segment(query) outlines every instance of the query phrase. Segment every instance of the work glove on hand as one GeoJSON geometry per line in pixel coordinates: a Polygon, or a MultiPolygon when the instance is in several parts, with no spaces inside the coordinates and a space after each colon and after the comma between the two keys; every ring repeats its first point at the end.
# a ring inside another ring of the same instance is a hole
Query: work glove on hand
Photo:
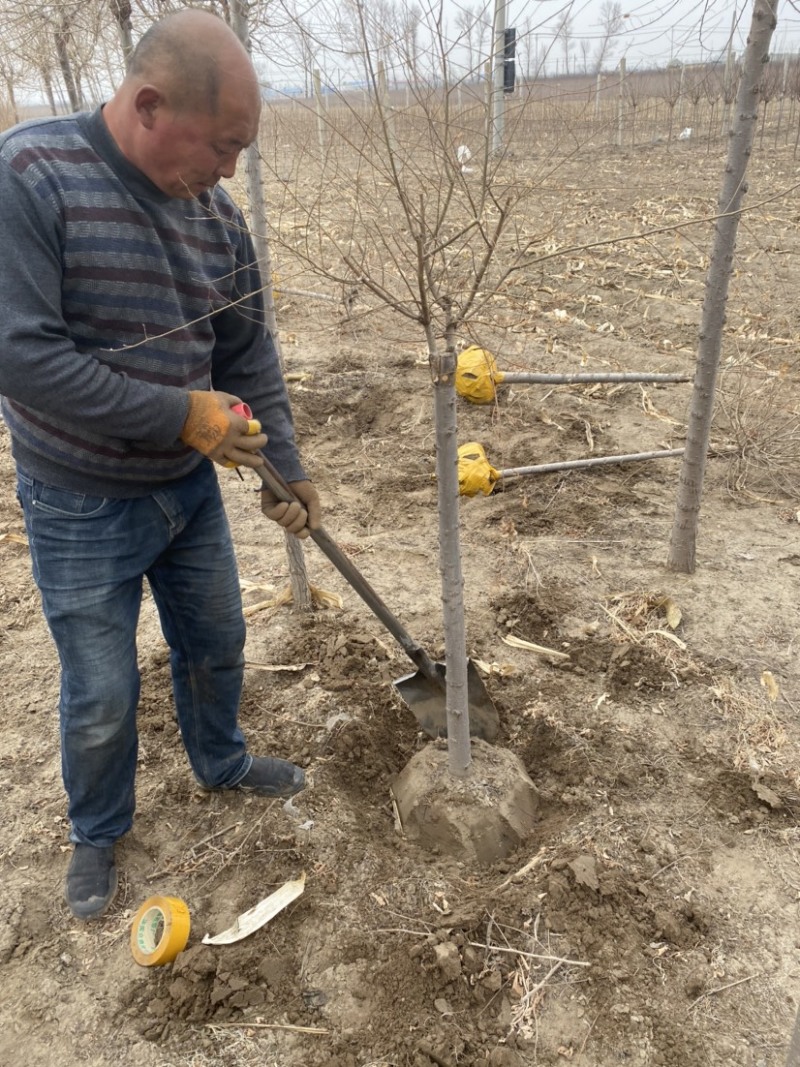
{"type": "Polygon", "coordinates": [[[261,425],[257,420],[249,419],[231,409],[241,402],[239,398],[226,393],[211,391],[189,391],[189,411],[180,436],[183,442],[219,464],[228,467],[241,465],[256,468],[263,462],[258,452],[267,444],[267,436],[261,432],[261,425]]]}
{"type": "Polygon", "coordinates": [[[319,495],[313,484],[306,479],[287,483],[293,494],[299,499],[295,502],[289,503],[278,501],[268,488],[261,491],[261,508],[264,515],[277,523],[290,533],[294,534],[301,539],[308,538],[311,529],[320,527],[321,513],[321,505],[319,495]]]}

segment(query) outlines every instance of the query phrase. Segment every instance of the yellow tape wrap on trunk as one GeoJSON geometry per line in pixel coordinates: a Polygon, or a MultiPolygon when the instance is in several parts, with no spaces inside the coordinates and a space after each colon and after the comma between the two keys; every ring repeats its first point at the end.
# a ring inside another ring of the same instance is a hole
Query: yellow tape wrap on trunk
{"type": "Polygon", "coordinates": [[[458,447],[458,469],[459,495],[471,497],[481,493],[489,495],[500,476],[499,472],[491,466],[487,458],[483,447],[479,443],[471,442],[458,447]]]}
{"type": "Polygon", "coordinates": [[[504,375],[498,369],[491,353],[477,346],[470,346],[458,356],[455,385],[458,394],[474,403],[481,404],[491,403],[495,397],[495,385],[503,380],[504,375]]]}

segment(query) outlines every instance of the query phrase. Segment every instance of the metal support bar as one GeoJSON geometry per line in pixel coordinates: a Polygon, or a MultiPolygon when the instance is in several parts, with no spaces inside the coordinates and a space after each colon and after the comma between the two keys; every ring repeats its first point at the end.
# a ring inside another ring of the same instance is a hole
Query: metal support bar
{"type": "Polygon", "coordinates": [[[525,467],[506,469],[498,472],[500,479],[505,480],[535,474],[541,474],[559,471],[628,463],[641,460],[677,457],[684,453],[684,448],[674,449],[613,456],[597,457],[578,460],[558,462],[525,467]]]}
{"type": "Polygon", "coordinates": [[[608,372],[564,374],[533,373],[523,372],[503,372],[502,382],[515,383],[563,384],[609,382],[682,382],[694,380],[692,375],[665,373],[629,372],[608,372]]]}

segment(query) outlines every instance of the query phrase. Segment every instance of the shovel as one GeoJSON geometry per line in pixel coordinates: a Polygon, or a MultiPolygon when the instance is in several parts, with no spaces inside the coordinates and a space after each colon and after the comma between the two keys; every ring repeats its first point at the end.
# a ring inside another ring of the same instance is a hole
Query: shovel
{"type": "MultiPolygon", "coordinates": [[[[397,641],[418,669],[414,672],[395,681],[394,686],[417,720],[424,732],[434,738],[447,736],[445,665],[432,660],[424,649],[415,641],[365,578],[323,528],[309,529],[309,535],[397,641]]],[[[476,667],[468,659],[467,668],[470,734],[491,742],[497,734],[499,723],[498,715],[476,667]]],[[[265,465],[256,469],[263,483],[278,500],[289,503],[297,501],[289,486],[279,473],[261,452],[265,465]]]]}

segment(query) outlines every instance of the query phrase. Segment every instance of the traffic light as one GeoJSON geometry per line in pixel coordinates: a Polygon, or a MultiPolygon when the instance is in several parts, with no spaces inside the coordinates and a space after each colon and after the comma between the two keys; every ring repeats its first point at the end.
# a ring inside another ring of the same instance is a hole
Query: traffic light
{"type": "Polygon", "coordinates": [[[505,93],[513,93],[515,88],[515,62],[516,28],[506,28],[504,32],[504,69],[503,88],[505,93]]]}

